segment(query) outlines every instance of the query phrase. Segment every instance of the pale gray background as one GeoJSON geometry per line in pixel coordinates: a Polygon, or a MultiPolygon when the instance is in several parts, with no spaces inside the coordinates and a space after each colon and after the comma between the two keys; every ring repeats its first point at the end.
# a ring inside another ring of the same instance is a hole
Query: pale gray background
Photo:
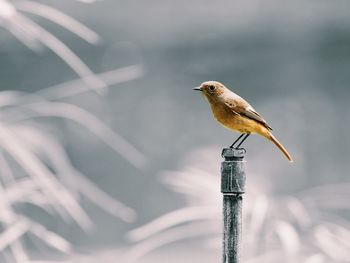
{"type": "MultiPolygon", "coordinates": [[[[263,115],[274,129],[276,135],[296,159],[292,166],[285,160],[278,150],[261,138],[251,136],[245,146],[248,151],[248,165],[256,170],[270,171],[262,167],[278,165],[280,167],[270,183],[276,193],[290,193],[325,183],[349,182],[349,132],[350,30],[350,3],[344,0],[326,1],[257,1],[169,1],[130,1],[108,0],[86,5],[71,0],[55,1],[37,1],[47,3],[74,17],[99,33],[104,42],[98,47],[86,44],[66,31],[42,19],[36,20],[64,41],[97,73],[110,69],[142,62],[146,71],[142,78],[112,87],[107,97],[99,97],[93,94],[77,96],[69,100],[94,113],[137,147],[149,160],[149,165],[144,171],[134,168],[88,133],[68,124],[61,127],[66,141],[66,147],[75,166],[104,190],[136,210],[139,216],[136,224],[125,224],[93,207],[86,206],[97,225],[98,231],[91,237],[74,226],[64,226],[59,222],[51,222],[60,232],[84,251],[88,247],[108,247],[125,243],[124,235],[129,230],[183,204],[183,197],[170,191],[159,183],[159,174],[164,170],[181,170],[181,160],[189,153],[197,148],[214,146],[219,149],[230,144],[237,135],[225,130],[213,120],[206,101],[191,89],[206,80],[219,80],[246,99],[263,115]]],[[[30,51],[4,30],[0,30],[0,89],[34,91],[75,78],[75,74],[51,52],[45,50],[39,55],[30,51]]]]}

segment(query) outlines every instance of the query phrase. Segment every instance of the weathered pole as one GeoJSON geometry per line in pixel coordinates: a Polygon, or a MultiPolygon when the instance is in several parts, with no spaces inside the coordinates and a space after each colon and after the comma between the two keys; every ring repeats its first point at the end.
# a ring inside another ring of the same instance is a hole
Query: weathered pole
{"type": "Polygon", "coordinates": [[[245,163],[244,159],[245,149],[224,148],[222,152],[222,157],[226,159],[221,163],[221,191],[223,194],[223,219],[224,223],[223,244],[223,263],[240,263],[241,244],[242,228],[242,195],[245,191],[245,163]]]}

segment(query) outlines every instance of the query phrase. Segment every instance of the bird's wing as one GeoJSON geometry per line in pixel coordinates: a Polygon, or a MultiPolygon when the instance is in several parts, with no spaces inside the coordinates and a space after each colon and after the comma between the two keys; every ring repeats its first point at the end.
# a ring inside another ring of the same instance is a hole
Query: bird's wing
{"type": "Polygon", "coordinates": [[[226,106],[230,108],[230,109],[233,113],[238,114],[244,117],[254,120],[263,125],[267,128],[267,129],[272,130],[272,129],[267,123],[261,116],[261,115],[254,110],[246,101],[242,99],[238,101],[234,99],[230,99],[225,102],[226,106]]]}

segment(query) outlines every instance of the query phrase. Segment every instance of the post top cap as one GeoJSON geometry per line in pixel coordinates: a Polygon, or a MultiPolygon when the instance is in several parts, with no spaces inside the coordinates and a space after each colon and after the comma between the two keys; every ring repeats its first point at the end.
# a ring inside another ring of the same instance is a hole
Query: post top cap
{"type": "Polygon", "coordinates": [[[243,148],[236,149],[234,148],[224,148],[222,151],[222,157],[228,160],[239,159],[243,159],[246,153],[246,150],[243,148]]]}

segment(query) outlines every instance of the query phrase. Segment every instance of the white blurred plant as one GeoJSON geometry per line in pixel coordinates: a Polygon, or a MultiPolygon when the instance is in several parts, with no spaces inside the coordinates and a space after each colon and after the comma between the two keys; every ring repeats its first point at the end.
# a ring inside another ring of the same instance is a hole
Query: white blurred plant
{"type": "MultiPolygon", "coordinates": [[[[135,155],[143,163],[144,157],[137,150],[90,113],[72,104],[60,102],[51,102],[40,97],[12,91],[0,92],[0,193],[1,197],[0,202],[0,251],[11,256],[16,260],[7,262],[29,262],[29,258],[23,247],[22,240],[25,235],[34,235],[48,245],[64,253],[69,253],[71,249],[70,243],[57,234],[46,229],[45,225],[16,210],[17,204],[31,204],[53,216],[57,216],[67,223],[75,222],[85,231],[93,231],[93,224],[89,216],[79,204],[80,197],[84,197],[105,211],[127,222],[133,221],[136,215],[134,211],[102,191],[78,171],[71,163],[61,142],[49,129],[45,129],[42,123],[35,119],[39,117],[57,117],[75,122],[94,133],[111,147],[122,154],[134,165],[135,155]]],[[[54,124],[48,120],[45,126],[54,124]]]]}
{"type": "Polygon", "coordinates": [[[78,171],[70,161],[58,132],[52,117],[77,123],[87,131],[93,133],[133,166],[142,169],[146,163],[146,157],[131,144],[89,112],[71,103],[62,102],[58,100],[89,91],[93,88],[98,89],[137,78],[143,74],[143,65],[134,65],[109,71],[96,75],[60,40],[32,20],[25,16],[24,11],[50,20],[74,33],[90,43],[95,44],[99,41],[98,35],[87,27],[63,13],[47,5],[30,1],[14,1],[0,0],[0,25],[8,30],[30,49],[38,51],[41,44],[48,47],[62,59],[79,75],[79,79],[41,90],[34,94],[12,91],[0,91],[0,262],[12,263],[47,262],[32,260],[25,240],[32,237],[41,240],[42,245],[50,246],[60,252],[70,254],[73,245],[57,233],[47,228],[44,224],[18,208],[27,205],[34,206],[51,216],[60,218],[66,223],[76,223],[85,231],[93,231],[94,225],[90,217],[79,202],[83,197],[110,214],[126,222],[134,221],[136,215],[135,211],[105,193],[78,171]]]}
{"type": "MultiPolygon", "coordinates": [[[[90,68],[62,41],[27,16],[26,13],[34,15],[51,21],[75,34],[84,40],[91,44],[98,44],[100,40],[98,34],[73,18],[58,10],[50,6],[40,3],[26,0],[20,1],[16,1],[0,0],[0,25],[10,32],[27,47],[34,51],[39,52],[43,45],[47,47],[59,57],[87,83],[89,87],[100,93],[104,91],[107,87],[106,83],[92,72],[90,68]]],[[[93,2],[91,1],[80,1],[83,2],[93,2]]]]}
{"type": "MultiPolygon", "coordinates": [[[[349,217],[346,218],[345,210],[349,213],[350,207],[348,201],[350,197],[350,185],[341,185],[325,186],[298,193],[293,196],[278,196],[274,195],[260,184],[254,184],[254,175],[250,174],[248,193],[245,196],[243,220],[244,224],[244,254],[245,262],[253,263],[272,262],[301,262],[306,263],[349,262],[350,256],[350,228],[349,217]]],[[[220,166],[214,166],[222,161],[216,156],[220,149],[202,149],[191,154],[187,158],[181,171],[165,172],[162,177],[164,182],[173,190],[183,195],[186,200],[186,207],[170,212],[130,232],[129,237],[133,244],[126,252],[124,262],[140,262],[143,257],[150,252],[168,244],[187,239],[193,239],[200,240],[215,249],[221,249],[222,239],[222,204],[219,181],[220,166]]]]}

